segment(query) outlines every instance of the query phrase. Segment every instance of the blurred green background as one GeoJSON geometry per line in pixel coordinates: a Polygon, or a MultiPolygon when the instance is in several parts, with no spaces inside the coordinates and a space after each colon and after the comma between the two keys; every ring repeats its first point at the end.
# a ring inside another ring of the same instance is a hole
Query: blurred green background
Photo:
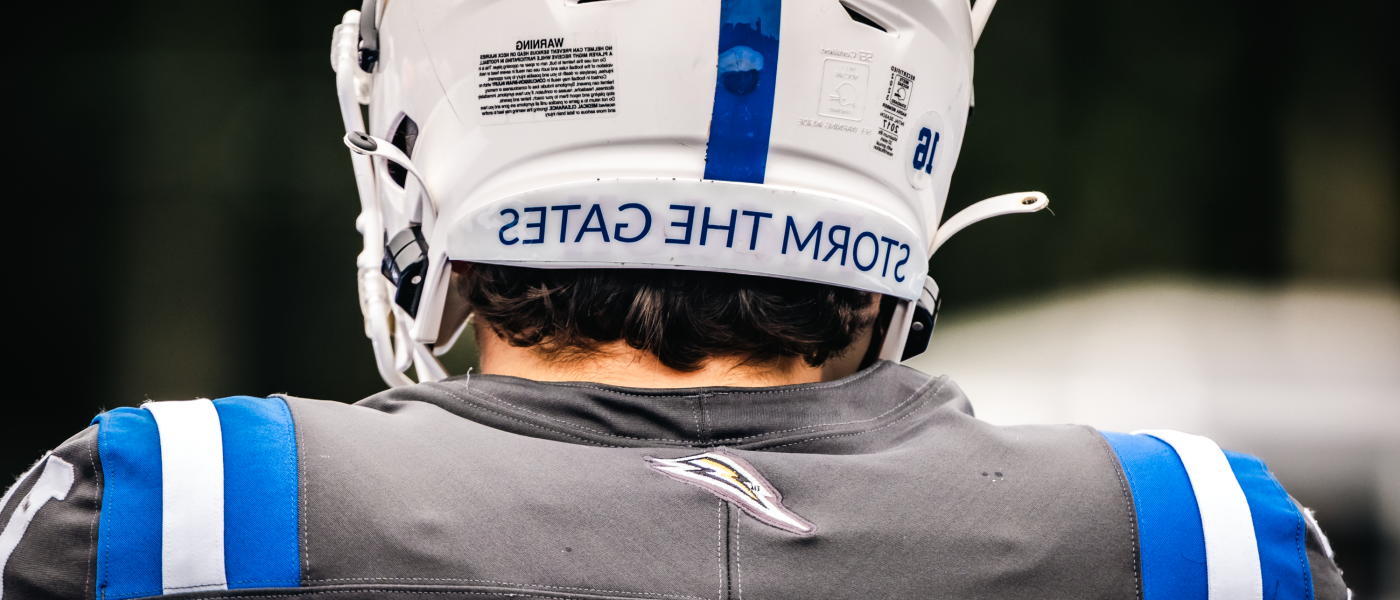
{"type": "MultiPolygon", "coordinates": [[[[17,211],[8,222],[22,233],[9,269],[19,305],[12,379],[21,383],[0,421],[0,472],[16,475],[43,452],[81,429],[98,411],[158,399],[277,393],[352,401],[382,389],[363,332],[354,287],[358,204],[341,131],[328,55],[332,28],[355,2],[254,0],[235,4],[140,0],[99,6],[24,5],[14,25],[31,42],[10,53],[18,139],[37,148],[10,153],[17,211]]],[[[1198,6],[1158,0],[1001,0],[977,51],[976,107],[952,189],[949,213],[987,196],[1033,188],[1048,193],[1055,211],[982,223],[941,250],[931,270],[946,293],[945,317],[1011,299],[1138,274],[1157,273],[1268,283],[1320,281],[1342,285],[1393,286],[1400,278],[1400,199],[1397,195],[1397,56],[1391,41],[1400,2],[1366,0],[1344,5],[1229,0],[1198,6]]],[[[1353,587],[1366,591],[1377,568],[1352,554],[1353,587]]],[[[470,363],[470,351],[460,351],[455,364],[470,363]]]]}

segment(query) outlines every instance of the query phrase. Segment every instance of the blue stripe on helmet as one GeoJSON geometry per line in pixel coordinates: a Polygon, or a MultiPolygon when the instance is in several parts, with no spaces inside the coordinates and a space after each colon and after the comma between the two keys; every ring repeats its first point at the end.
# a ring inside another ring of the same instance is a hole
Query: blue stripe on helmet
{"type": "Polygon", "coordinates": [[[132,408],[120,408],[97,416],[92,423],[99,425],[98,442],[103,474],[103,486],[97,557],[96,598],[118,599],[162,594],[162,469],[158,428],[154,417],[149,411],[132,408]]]}
{"type": "Polygon", "coordinates": [[[1248,502],[1258,547],[1265,596],[1277,600],[1313,600],[1313,589],[1305,545],[1306,525],[1298,509],[1261,460],[1255,457],[1225,450],[1225,455],[1248,502]]]}
{"type": "Polygon", "coordinates": [[[297,453],[293,421],[285,401],[279,398],[256,398],[243,396],[214,400],[220,420],[224,452],[225,567],[229,589],[276,587],[296,587],[300,585],[298,478],[297,453]]]}
{"type": "Polygon", "coordinates": [[[722,0],[716,80],[704,175],[705,179],[753,183],[764,183],[772,121],[778,57],[781,16],[781,0],[722,0]]]}
{"type": "Polygon", "coordinates": [[[1128,480],[1137,514],[1143,600],[1207,600],[1208,590],[1204,534],[1194,492],[1184,466],[1170,445],[1151,436],[1101,432],[1115,450],[1128,480]]]}

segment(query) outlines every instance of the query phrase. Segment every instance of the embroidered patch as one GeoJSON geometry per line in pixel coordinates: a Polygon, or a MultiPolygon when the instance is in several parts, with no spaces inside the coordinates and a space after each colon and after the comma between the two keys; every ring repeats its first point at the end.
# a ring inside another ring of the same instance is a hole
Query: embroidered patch
{"type": "Polygon", "coordinates": [[[780,493],[747,461],[720,450],[674,459],[645,457],[651,467],[676,480],[699,487],[726,501],[733,503],[751,516],[774,527],[800,535],[813,535],[816,531],[815,525],[783,506],[780,493]]]}

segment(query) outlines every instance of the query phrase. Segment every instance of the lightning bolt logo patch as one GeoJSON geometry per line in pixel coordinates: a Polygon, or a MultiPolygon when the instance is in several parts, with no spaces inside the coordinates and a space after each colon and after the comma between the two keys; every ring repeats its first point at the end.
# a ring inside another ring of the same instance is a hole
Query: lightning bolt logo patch
{"type": "Polygon", "coordinates": [[[674,459],[645,457],[652,468],[675,480],[699,487],[737,506],[751,516],[767,524],[792,533],[805,536],[816,533],[815,525],[783,506],[781,495],[753,466],[743,459],[720,450],[674,459]]]}

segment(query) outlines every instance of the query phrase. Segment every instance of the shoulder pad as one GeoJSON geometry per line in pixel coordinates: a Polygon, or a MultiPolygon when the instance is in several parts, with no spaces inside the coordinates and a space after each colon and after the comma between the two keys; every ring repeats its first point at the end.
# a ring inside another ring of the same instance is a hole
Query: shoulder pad
{"type": "Polygon", "coordinates": [[[1150,430],[1129,434],[1102,432],[1118,456],[1132,494],[1137,517],[1144,600],[1167,599],[1223,599],[1258,600],[1269,590],[1271,599],[1312,600],[1313,590],[1305,546],[1306,523],[1292,501],[1258,457],[1222,450],[1208,438],[1167,430],[1150,430]]]}
{"type": "Polygon", "coordinates": [[[207,590],[298,586],[300,582],[297,449],[291,412],[282,398],[229,397],[221,399],[147,403],[141,409],[121,408],[98,416],[100,453],[104,482],[97,555],[97,597],[116,599],[207,590]]]}

